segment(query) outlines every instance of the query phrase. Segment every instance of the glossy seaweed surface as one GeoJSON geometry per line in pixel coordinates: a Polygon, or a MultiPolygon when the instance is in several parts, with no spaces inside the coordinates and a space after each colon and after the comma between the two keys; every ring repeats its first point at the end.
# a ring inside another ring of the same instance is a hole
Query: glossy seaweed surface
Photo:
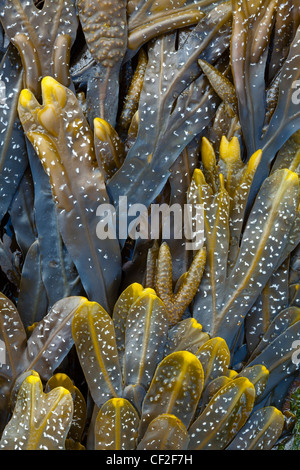
{"type": "Polygon", "coordinates": [[[300,6],[294,0],[127,0],[0,0],[0,450],[300,450],[299,364],[300,360],[300,217],[300,6]],[[197,236],[197,244],[191,244],[191,233],[197,236]],[[191,216],[175,219],[188,210],[191,216]]]}

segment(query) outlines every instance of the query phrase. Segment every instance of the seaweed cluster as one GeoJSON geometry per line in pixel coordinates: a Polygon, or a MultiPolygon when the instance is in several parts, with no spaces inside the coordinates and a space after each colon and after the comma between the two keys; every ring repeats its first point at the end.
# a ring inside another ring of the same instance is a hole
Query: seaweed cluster
{"type": "Polygon", "coordinates": [[[291,0],[175,0],[0,0],[0,410],[0,449],[57,450],[259,450],[299,448],[300,277],[299,256],[300,226],[300,98],[300,6],[291,0]],[[175,219],[188,208],[191,217],[175,219]],[[197,243],[191,243],[191,235],[197,235],[197,243]]]}

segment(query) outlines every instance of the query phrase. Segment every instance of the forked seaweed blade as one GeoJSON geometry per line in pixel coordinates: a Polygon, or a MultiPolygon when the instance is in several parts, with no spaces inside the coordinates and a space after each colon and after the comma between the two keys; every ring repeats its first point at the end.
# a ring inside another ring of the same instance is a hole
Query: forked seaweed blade
{"type": "Polygon", "coordinates": [[[99,301],[109,312],[114,303],[121,273],[119,244],[114,233],[107,234],[104,223],[99,229],[98,224],[104,219],[97,220],[97,212],[98,206],[109,203],[103,176],[97,166],[93,146],[93,134],[86,120],[75,95],[68,89],[50,77],[45,77],[42,81],[42,86],[44,106],[40,105],[30,91],[26,89],[21,92],[19,103],[19,112],[26,134],[37,152],[44,167],[50,178],[52,194],[56,204],[58,225],[68,252],[76,267],[87,296],[90,300],[99,301]]]}
{"type": "Polygon", "coordinates": [[[111,450],[115,451],[122,450],[134,450],[136,445],[139,421],[139,417],[135,409],[130,402],[123,398],[112,398],[105,403],[101,408],[97,416],[95,424],[95,450],[111,450]]]}
{"type": "Polygon", "coordinates": [[[47,394],[43,393],[42,384],[39,376],[31,375],[24,380],[19,391],[13,415],[11,419],[5,428],[0,443],[1,450],[64,450],[64,446],[66,437],[71,424],[73,409],[72,397],[69,391],[61,387],[57,387],[47,394]]]}
{"type": "Polygon", "coordinates": [[[226,340],[230,350],[232,349],[245,316],[261,292],[269,278],[282,262],[281,257],[284,252],[285,258],[289,254],[287,249],[291,227],[294,222],[298,204],[299,190],[299,184],[297,175],[289,170],[279,170],[270,176],[263,184],[247,221],[240,247],[238,258],[235,265],[223,285],[217,285],[218,290],[217,313],[215,319],[211,319],[207,307],[211,302],[211,298],[197,297],[193,308],[194,316],[199,322],[210,326],[209,333],[221,336],[226,340]]]}
{"type": "Polygon", "coordinates": [[[10,412],[8,404],[12,387],[16,378],[22,371],[23,366],[20,358],[24,352],[26,347],[27,337],[24,327],[17,310],[12,301],[7,298],[4,294],[0,293],[0,327],[1,349],[0,374],[1,391],[0,394],[0,430],[2,431],[6,423],[10,412]]]}
{"type": "Polygon", "coordinates": [[[13,0],[8,2],[5,0],[0,0],[1,21],[7,35],[18,50],[23,63],[25,87],[30,89],[40,98],[40,84],[43,76],[50,75],[54,77],[64,85],[70,86],[69,67],[70,51],[77,32],[78,20],[74,0],[48,0],[43,4],[42,9],[37,8],[33,0],[13,0]]]}

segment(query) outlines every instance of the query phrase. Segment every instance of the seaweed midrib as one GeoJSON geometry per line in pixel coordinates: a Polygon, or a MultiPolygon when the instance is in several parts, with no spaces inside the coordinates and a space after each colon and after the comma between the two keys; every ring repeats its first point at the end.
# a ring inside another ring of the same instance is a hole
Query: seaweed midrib
{"type": "MultiPolygon", "coordinates": [[[[75,185],[74,189],[72,183],[72,179],[69,178],[68,165],[66,166],[63,161],[61,155],[69,155],[69,150],[64,140],[63,141],[63,150],[59,152],[60,160],[65,169],[65,173],[64,176],[66,183],[70,190],[71,194],[76,195],[76,206],[73,205],[74,212],[79,214],[86,237],[87,245],[91,254],[91,258],[93,261],[93,269],[96,268],[97,273],[102,282],[104,297],[104,301],[107,309],[109,304],[107,293],[106,284],[100,261],[97,254],[96,250],[95,245],[92,240],[91,234],[89,228],[89,224],[87,220],[85,207],[82,207],[83,202],[82,197],[78,196],[78,190],[77,182],[76,178],[73,178],[75,185]],[[77,212],[77,206],[80,209],[77,212]]],[[[62,117],[60,117],[61,123],[61,127],[63,127],[62,117]]]]}
{"type": "Polygon", "coordinates": [[[34,358],[30,363],[26,369],[27,370],[35,369],[35,365],[43,355],[44,351],[47,351],[48,347],[48,346],[63,328],[67,322],[69,322],[73,315],[75,310],[78,308],[78,304],[63,320],[60,324],[60,328],[58,329],[52,329],[52,333],[49,337],[47,341],[43,343],[43,347],[34,358]]]}
{"type": "Polygon", "coordinates": [[[99,347],[99,343],[97,337],[93,320],[93,316],[91,312],[89,312],[88,315],[89,332],[90,332],[92,342],[94,351],[96,357],[102,373],[105,381],[112,396],[112,397],[117,398],[117,394],[108,374],[103,360],[101,351],[99,347]]]}
{"type": "MultiPolygon", "coordinates": [[[[267,220],[266,226],[268,227],[264,235],[261,239],[256,252],[255,260],[259,259],[261,255],[265,248],[270,232],[271,228],[274,226],[273,222],[276,217],[277,209],[280,204],[282,200],[282,194],[284,188],[280,188],[275,199],[272,210],[267,220]]],[[[232,305],[246,286],[251,278],[254,269],[257,263],[252,261],[251,265],[243,277],[243,281],[235,291],[218,315],[218,320],[216,324],[216,329],[218,328],[225,316],[228,311],[232,305]]],[[[284,186],[282,182],[281,186],[284,186]]]]}

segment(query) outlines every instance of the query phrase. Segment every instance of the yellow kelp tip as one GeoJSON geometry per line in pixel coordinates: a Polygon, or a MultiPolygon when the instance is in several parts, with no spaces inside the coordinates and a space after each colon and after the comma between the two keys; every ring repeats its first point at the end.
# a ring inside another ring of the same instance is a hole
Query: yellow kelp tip
{"type": "Polygon", "coordinates": [[[42,79],[41,83],[43,102],[46,104],[51,104],[58,105],[62,108],[65,106],[67,98],[66,91],[65,87],[58,82],[51,76],[47,76],[42,79]]]}
{"type": "Polygon", "coordinates": [[[19,101],[20,105],[25,108],[29,107],[30,102],[34,99],[34,95],[32,93],[29,89],[23,89],[20,94],[19,101]]]}
{"type": "Polygon", "coordinates": [[[220,157],[223,161],[230,163],[233,163],[241,159],[241,153],[239,141],[237,137],[235,135],[229,142],[226,137],[227,136],[222,136],[219,149],[220,157]]]}

